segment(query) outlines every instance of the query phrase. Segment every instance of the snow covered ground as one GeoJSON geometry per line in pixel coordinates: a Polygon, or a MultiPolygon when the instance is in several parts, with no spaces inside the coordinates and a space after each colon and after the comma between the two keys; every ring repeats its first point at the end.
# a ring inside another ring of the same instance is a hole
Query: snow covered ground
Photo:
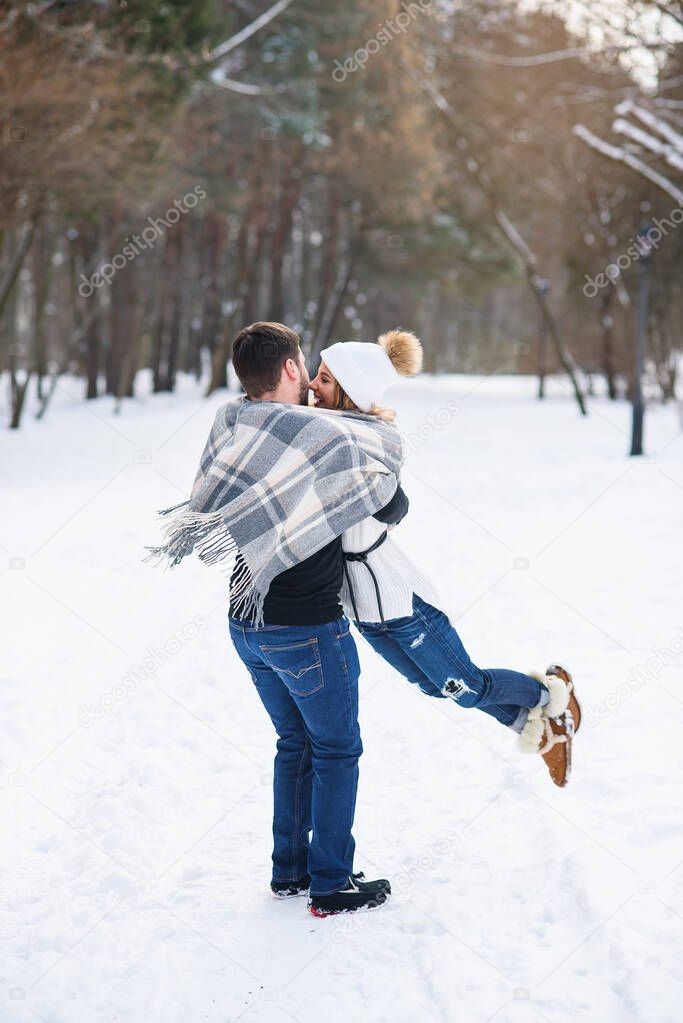
{"type": "Polygon", "coordinates": [[[2,848],[0,1005],[1,1023],[170,1023],[398,1021],[668,1023],[680,1019],[683,994],[682,678],[683,674],[683,440],[675,408],[651,408],[646,421],[647,458],[628,459],[629,407],[595,397],[589,418],[581,420],[566,387],[552,382],[546,404],[536,403],[532,378],[444,377],[404,383],[394,396],[413,451],[403,479],[413,506],[395,536],[435,579],[475,662],[536,670],[556,659],[573,669],[586,714],[569,789],[554,790],[540,760],[517,755],[513,735],[482,714],[427,699],[390,671],[359,638],[363,668],[361,722],[365,747],[356,825],[357,869],[393,879],[395,895],[386,909],[356,918],[314,920],[301,899],[279,904],[268,895],[272,728],[228,639],[224,577],[191,559],[171,572],[141,564],[142,549],[160,536],[154,510],[184,500],[222,392],[205,402],[195,381],[182,380],[179,396],[144,396],[114,416],[110,399],[81,403],[79,383],[63,381],[43,422],[27,416],[21,433],[0,432],[2,504],[2,848]]]}

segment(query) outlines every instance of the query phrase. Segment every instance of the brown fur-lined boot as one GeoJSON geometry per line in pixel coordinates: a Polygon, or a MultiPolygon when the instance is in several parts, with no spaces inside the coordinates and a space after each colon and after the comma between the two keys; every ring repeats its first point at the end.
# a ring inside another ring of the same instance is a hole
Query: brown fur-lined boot
{"type": "Polygon", "coordinates": [[[519,738],[519,750],[526,753],[541,753],[555,786],[564,787],[568,782],[571,774],[573,738],[581,724],[581,709],[575,694],[572,676],[564,667],[554,664],[547,668],[545,678],[539,681],[549,690],[550,699],[546,706],[530,708],[527,722],[519,738]]]}

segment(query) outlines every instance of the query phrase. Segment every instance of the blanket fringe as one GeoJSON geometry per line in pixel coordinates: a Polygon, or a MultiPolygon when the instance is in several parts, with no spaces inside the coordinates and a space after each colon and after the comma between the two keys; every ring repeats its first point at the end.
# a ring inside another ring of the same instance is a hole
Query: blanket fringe
{"type": "Polygon", "coordinates": [[[181,508],[189,506],[191,500],[187,499],[186,500],[176,505],[168,507],[169,508],[159,510],[156,514],[160,517],[164,517],[181,508]]]}
{"type": "MultiPolygon", "coordinates": [[[[196,552],[200,560],[207,565],[219,564],[230,581],[238,549],[236,544],[219,511],[209,512],[197,512],[189,508],[189,500],[158,512],[159,517],[174,515],[162,528],[162,535],[167,538],[166,543],[157,547],[145,547],[149,553],[143,558],[143,563],[158,564],[167,560],[169,567],[174,567],[186,556],[196,552]]],[[[257,590],[246,562],[242,559],[232,580],[230,599],[236,617],[250,620],[258,625],[263,623],[263,609],[265,594],[257,590]]]]}
{"type": "Polygon", "coordinates": [[[200,560],[207,564],[213,564],[220,561],[226,561],[236,554],[236,545],[219,511],[205,513],[190,510],[187,506],[189,501],[182,504],[159,512],[160,517],[175,513],[162,529],[162,535],[167,538],[162,546],[144,548],[150,552],[142,560],[147,563],[157,563],[168,559],[169,566],[173,567],[196,549],[200,560]]]}

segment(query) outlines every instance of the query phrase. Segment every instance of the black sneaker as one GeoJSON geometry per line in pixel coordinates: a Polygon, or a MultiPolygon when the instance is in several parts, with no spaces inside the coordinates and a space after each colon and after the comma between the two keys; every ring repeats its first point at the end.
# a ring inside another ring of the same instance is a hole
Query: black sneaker
{"type": "Polygon", "coordinates": [[[384,890],[387,894],[391,894],[391,886],[389,881],[385,879],[378,879],[374,881],[366,881],[365,876],[363,872],[359,872],[351,875],[351,881],[355,883],[361,890],[372,891],[384,890]]]}
{"type": "Polygon", "coordinates": [[[343,890],[329,895],[315,896],[310,896],[307,905],[309,912],[316,917],[323,917],[362,910],[376,909],[386,901],[391,891],[389,882],[384,879],[373,881],[363,881],[363,873],[352,875],[349,879],[349,885],[343,890]]]}
{"type": "Polygon", "coordinates": [[[282,899],[304,895],[308,893],[310,885],[310,877],[307,873],[303,878],[292,881],[284,881],[272,880],[270,884],[271,891],[276,898],[282,899]]]}

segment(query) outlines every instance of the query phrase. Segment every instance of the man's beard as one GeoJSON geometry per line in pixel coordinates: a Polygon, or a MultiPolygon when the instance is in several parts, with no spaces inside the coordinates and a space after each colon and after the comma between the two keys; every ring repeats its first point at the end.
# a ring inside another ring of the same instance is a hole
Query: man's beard
{"type": "Polygon", "coordinates": [[[309,382],[302,378],[300,382],[300,386],[298,400],[298,405],[303,406],[307,406],[309,403],[308,397],[309,391],[309,382]]]}

